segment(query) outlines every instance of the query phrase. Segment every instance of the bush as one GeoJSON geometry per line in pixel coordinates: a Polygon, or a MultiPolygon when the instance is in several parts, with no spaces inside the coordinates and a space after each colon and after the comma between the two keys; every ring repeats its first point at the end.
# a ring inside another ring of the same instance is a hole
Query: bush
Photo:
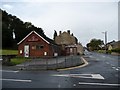
{"type": "Polygon", "coordinates": [[[98,53],[105,53],[105,50],[98,50],[98,53]]]}
{"type": "Polygon", "coordinates": [[[111,50],[107,50],[106,53],[111,54],[113,52],[111,50]]]}
{"type": "Polygon", "coordinates": [[[115,49],[110,50],[113,52],[120,53],[120,48],[117,48],[115,49]]]}

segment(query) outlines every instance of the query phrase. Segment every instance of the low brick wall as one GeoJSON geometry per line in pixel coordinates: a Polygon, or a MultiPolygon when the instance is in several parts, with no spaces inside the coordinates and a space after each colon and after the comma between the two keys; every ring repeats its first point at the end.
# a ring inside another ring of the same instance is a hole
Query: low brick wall
{"type": "Polygon", "coordinates": [[[59,57],[47,59],[33,59],[30,61],[26,62],[22,64],[17,65],[19,69],[20,68],[21,70],[21,67],[23,71],[23,69],[28,70],[54,70],[66,68],[78,66],[83,64],[83,62],[80,57],[79,55],[77,56],[73,56],[59,57]]]}

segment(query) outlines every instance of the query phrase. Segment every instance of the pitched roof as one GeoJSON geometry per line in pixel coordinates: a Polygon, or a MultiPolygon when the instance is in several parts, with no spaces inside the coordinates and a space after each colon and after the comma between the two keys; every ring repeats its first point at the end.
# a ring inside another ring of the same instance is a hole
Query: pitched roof
{"type": "Polygon", "coordinates": [[[27,37],[28,39],[28,35],[29,37],[32,33],[34,33],[41,38],[47,43],[50,44],[50,43],[55,44],[54,41],[47,37],[43,38],[41,35],[34,31],[31,31],[29,34],[18,43],[18,45],[23,42],[27,37]]]}

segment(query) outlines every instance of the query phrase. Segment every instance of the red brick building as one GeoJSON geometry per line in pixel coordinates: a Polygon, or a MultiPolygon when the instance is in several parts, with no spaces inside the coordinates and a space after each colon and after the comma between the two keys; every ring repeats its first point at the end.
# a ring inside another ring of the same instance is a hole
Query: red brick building
{"type": "Polygon", "coordinates": [[[28,57],[36,57],[51,56],[55,56],[60,55],[60,50],[59,46],[54,43],[53,43],[51,39],[48,39],[48,40],[42,37],[41,35],[34,31],[31,32],[23,39],[18,43],[18,54],[19,56],[28,57]]]}

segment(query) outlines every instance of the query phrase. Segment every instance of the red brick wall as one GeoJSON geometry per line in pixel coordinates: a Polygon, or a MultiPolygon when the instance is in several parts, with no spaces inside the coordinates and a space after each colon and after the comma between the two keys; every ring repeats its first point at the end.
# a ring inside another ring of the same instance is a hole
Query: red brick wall
{"type": "Polygon", "coordinates": [[[53,56],[53,51],[51,47],[51,45],[44,41],[44,40],[34,33],[31,34],[31,35],[26,38],[23,42],[19,44],[18,48],[19,52],[18,54],[19,56],[23,56],[24,58],[24,47],[25,45],[29,45],[29,53],[30,57],[40,57],[44,56],[44,52],[47,52],[47,56],[53,56]],[[39,50],[37,49],[33,49],[32,46],[36,46],[37,45],[43,45],[43,48],[39,50]],[[30,41],[33,36],[35,37],[36,41],[30,41]],[[20,50],[22,50],[22,54],[20,54],[20,50]]]}

